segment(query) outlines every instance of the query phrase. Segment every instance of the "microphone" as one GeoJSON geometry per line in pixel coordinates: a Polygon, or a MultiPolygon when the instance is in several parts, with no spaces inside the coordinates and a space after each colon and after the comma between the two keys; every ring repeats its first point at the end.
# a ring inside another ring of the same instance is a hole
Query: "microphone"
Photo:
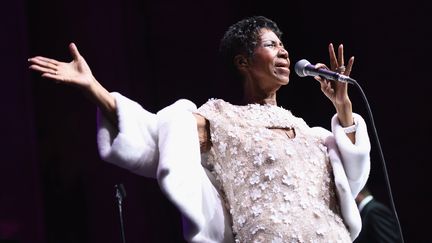
{"type": "Polygon", "coordinates": [[[326,69],[320,68],[316,68],[312,65],[306,59],[302,59],[296,63],[294,68],[297,75],[301,77],[310,76],[320,76],[326,79],[331,80],[337,81],[341,82],[354,84],[356,80],[354,80],[348,76],[337,73],[326,69]]]}

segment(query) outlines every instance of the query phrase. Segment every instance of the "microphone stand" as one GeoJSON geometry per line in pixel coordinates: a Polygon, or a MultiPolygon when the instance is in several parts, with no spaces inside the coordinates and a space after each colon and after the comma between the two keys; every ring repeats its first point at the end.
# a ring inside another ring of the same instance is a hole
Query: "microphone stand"
{"type": "Polygon", "coordinates": [[[121,231],[121,235],[122,243],[126,243],[125,238],[124,225],[123,221],[122,208],[122,202],[123,200],[126,196],[126,192],[124,188],[123,184],[118,184],[116,185],[115,185],[117,204],[118,204],[120,223],[121,231]]]}

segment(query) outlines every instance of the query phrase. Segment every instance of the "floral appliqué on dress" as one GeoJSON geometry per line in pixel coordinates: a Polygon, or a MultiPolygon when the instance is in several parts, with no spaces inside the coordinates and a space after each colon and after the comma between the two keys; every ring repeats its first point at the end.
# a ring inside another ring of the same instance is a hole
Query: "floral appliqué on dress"
{"type": "Polygon", "coordinates": [[[300,118],[296,117],[289,111],[281,107],[270,105],[251,104],[246,106],[236,106],[219,99],[211,99],[197,110],[198,112],[209,120],[212,146],[204,163],[214,174],[220,186],[227,207],[232,217],[232,227],[237,242],[351,242],[348,231],[342,220],[336,196],[332,170],[325,145],[322,139],[313,135],[309,126],[300,118]],[[277,132],[274,128],[282,129],[287,128],[295,129],[295,138],[290,138],[282,132],[277,132]]]}

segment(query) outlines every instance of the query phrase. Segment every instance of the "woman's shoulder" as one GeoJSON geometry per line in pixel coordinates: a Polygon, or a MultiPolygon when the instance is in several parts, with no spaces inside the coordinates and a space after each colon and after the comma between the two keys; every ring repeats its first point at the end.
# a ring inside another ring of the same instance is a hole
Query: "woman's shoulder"
{"type": "Polygon", "coordinates": [[[222,99],[211,98],[205,103],[198,108],[197,113],[205,117],[205,118],[213,121],[223,119],[221,120],[230,119],[236,116],[235,114],[238,112],[237,106],[234,105],[222,99]]]}
{"type": "Polygon", "coordinates": [[[198,108],[198,113],[205,112],[211,111],[214,112],[220,111],[224,109],[228,106],[232,106],[233,105],[223,99],[211,98],[209,100],[198,108]]]}
{"type": "Polygon", "coordinates": [[[208,102],[206,102],[202,105],[201,106],[199,109],[201,109],[201,107],[209,106],[213,106],[218,107],[226,105],[230,105],[230,103],[222,99],[218,98],[211,98],[206,101],[208,102]]]}

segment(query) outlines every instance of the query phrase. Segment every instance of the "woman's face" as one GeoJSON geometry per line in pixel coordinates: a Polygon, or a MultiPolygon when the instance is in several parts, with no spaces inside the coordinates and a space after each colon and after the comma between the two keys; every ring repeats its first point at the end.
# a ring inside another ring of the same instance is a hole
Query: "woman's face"
{"type": "Polygon", "coordinates": [[[250,58],[249,72],[252,78],[261,89],[267,91],[273,91],[279,89],[280,86],[288,84],[290,71],[289,67],[290,63],[288,52],[285,49],[281,41],[274,32],[268,29],[261,29],[259,41],[257,46],[251,59],[250,58]]]}

